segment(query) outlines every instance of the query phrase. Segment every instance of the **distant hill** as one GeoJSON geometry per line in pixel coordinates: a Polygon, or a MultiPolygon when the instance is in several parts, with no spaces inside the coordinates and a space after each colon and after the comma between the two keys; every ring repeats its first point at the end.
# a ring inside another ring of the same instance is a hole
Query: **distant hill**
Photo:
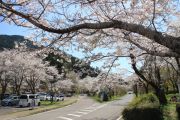
{"type": "MultiPolygon", "coordinates": [[[[50,52],[45,59],[45,60],[50,62],[50,65],[55,66],[56,66],[59,72],[60,73],[65,72],[65,76],[63,77],[66,77],[66,73],[67,74],[72,71],[73,71],[81,78],[83,78],[87,76],[95,77],[101,72],[97,69],[93,68],[88,64],[84,62],[84,61],[66,53],[60,50],[56,50],[52,49],[51,51],[55,50],[53,51],[55,52],[50,52]],[[56,54],[54,53],[58,51],[61,54],[56,54]]],[[[33,41],[31,41],[22,36],[16,35],[0,35],[0,50],[7,49],[12,49],[22,45],[27,46],[25,47],[32,49],[36,49],[40,47],[38,46],[33,44],[33,41]]]]}
{"type": "Polygon", "coordinates": [[[8,49],[12,49],[16,47],[16,46],[20,46],[21,44],[25,44],[24,45],[28,47],[26,48],[38,48],[38,46],[37,45],[33,45],[33,42],[29,40],[24,38],[23,36],[15,35],[10,36],[8,35],[0,35],[0,50],[3,50],[4,48],[8,49]]]}

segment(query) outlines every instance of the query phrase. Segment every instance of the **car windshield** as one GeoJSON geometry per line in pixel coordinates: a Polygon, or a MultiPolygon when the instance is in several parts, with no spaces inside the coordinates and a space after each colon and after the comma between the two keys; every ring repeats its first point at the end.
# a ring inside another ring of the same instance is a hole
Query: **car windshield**
{"type": "Polygon", "coordinates": [[[2,99],[5,100],[9,100],[11,98],[7,97],[9,98],[2,99]]]}
{"type": "Polygon", "coordinates": [[[20,99],[27,99],[27,95],[22,95],[21,94],[20,99]]]}
{"type": "Polygon", "coordinates": [[[34,99],[35,97],[36,96],[31,96],[33,95],[29,96],[30,99],[34,99]]]}

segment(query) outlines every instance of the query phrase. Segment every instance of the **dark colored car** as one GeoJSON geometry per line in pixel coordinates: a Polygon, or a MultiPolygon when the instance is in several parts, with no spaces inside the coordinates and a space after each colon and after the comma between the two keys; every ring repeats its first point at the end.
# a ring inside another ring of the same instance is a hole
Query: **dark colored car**
{"type": "Polygon", "coordinates": [[[59,97],[65,97],[65,95],[61,93],[60,95],[59,93],[59,97]]]}
{"type": "Polygon", "coordinates": [[[19,101],[19,97],[17,96],[10,96],[6,98],[1,101],[1,105],[4,106],[11,106],[18,105],[19,101]]]}
{"type": "Polygon", "coordinates": [[[0,94],[0,99],[2,100],[9,97],[11,95],[9,94],[3,94],[5,95],[0,94]],[[2,97],[2,98],[1,99],[1,97],[2,97]]]}
{"type": "Polygon", "coordinates": [[[72,97],[74,95],[72,93],[68,93],[67,92],[66,97],[72,97]]]}
{"type": "Polygon", "coordinates": [[[63,94],[59,94],[59,97],[61,101],[65,101],[64,100],[65,95],[63,94]]]}

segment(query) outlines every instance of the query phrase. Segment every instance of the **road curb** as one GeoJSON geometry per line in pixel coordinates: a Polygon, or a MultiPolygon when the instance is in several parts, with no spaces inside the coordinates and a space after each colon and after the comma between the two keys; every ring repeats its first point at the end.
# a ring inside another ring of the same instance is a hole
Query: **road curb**
{"type": "Polygon", "coordinates": [[[115,120],[121,120],[123,116],[120,116],[120,117],[115,120]]]}

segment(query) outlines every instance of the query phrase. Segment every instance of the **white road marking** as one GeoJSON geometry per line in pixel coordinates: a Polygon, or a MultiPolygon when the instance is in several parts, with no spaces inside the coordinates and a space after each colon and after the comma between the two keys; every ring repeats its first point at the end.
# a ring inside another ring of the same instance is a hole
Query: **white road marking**
{"type": "Polygon", "coordinates": [[[73,119],[66,117],[65,117],[59,116],[61,117],[56,117],[58,118],[66,120],[73,120],[73,119]]]}
{"type": "Polygon", "coordinates": [[[77,111],[76,113],[85,114],[89,114],[86,112],[81,112],[77,111]]]}
{"type": "Polygon", "coordinates": [[[81,117],[81,115],[73,114],[68,114],[68,115],[77,117],[81,117]]]}
{"type": "Polygon", "coordinates": [[[120,119],[124,116],[120,116],[120,117],[116,119],[118,120],[122,120],[120,119]]]}
{"type": "Polygon", "coordinates": [[[88,112],[92,112],[92,110],[88,110],[84,109],[85,110],[81,110],[79,111],[88,112]]]}
{"type": "Polygon", "coordinates": [[[86,110],[92,111],[96,109],[97,108],[90,108],[92,109],[88,108],[83,109],[86,110]]]}
{"type": "Polygon", "coordinates": [[[79,111],[92,112],[103,107],[107,105],[108,104],[102,104],[104,105],[94,107],[93,109],[87,108],[86,108],[82,110],[79,111]]]}

